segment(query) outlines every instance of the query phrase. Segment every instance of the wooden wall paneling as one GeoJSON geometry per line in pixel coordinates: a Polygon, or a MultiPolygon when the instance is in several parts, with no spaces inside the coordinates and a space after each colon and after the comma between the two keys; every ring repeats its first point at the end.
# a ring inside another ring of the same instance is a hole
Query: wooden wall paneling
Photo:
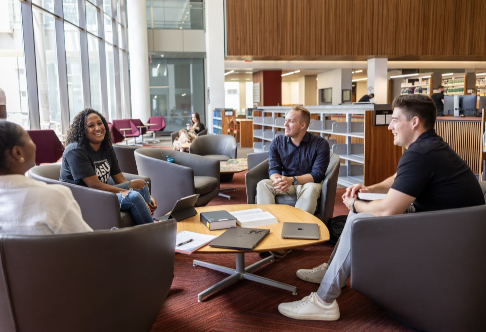
{"type": "Polygon", "coordinates": [[[402,154],[402,148],[394,145],[393,142],[393,138],[387,126],[373,126],[373,111],[365,111],[365,121],[364,158],[366,162],[364,169],[364,185],[367,186],[378,183],[393,175],[396,171],[398,164],[398,162],[402,154]]]}
{"type": "Polygon", "coordinates": [[[486,0],[433,0],[423,1],[399,0],[226,0],[227,24],[227,58],[302,60],[334,59],[351,60],[364,60],[369,56],[386,56],[391,60],[486,60],[486,30],[482,26],[486,12],[486,0]]]}

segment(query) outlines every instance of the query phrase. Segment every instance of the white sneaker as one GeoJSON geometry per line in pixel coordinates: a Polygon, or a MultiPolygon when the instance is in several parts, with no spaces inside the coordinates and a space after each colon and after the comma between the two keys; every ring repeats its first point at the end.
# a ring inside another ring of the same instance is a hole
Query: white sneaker
{"type": "Polygon", "coordinates": [[[324,263],[320,265],[319,266],[312,269],[301,269],[297,270],[296,275],[302,280],[314,283],[320,284],[328,268],[328,263],[324,263]]]}
{"type": "Polygon", "coordinates": [[[340,317],[339,307],[336,300],[331,304],[327,305],[322,304],[317,297],[317,293],[313,293],[299,301],[285,303],[281,303],[278,307],[279,312],[283,315],[290,318],[301,320],[317,320],[334,321],[339,319],[340,317]]]}

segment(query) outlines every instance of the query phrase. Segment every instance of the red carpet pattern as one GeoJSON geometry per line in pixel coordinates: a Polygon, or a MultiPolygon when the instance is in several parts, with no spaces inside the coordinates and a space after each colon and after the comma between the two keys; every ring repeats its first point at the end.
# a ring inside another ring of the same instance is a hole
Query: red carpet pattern
{"type": "MultiPolygon", "coordinates": [[[[198,304],[197,294],[225,278],[226,274],[200,267],[193,267],[192,261],[196,259],[235,268],[235,254],[196,254],[190,255],[176,254],[175,267],[175,275],[170,292],[152,328],[152,332],[166,331],[287,331],[292,332],[303,331],[412,331],[387,315],[385,311],[370,300],[348,287],[344,288],[338,300],[341,314],[341,319],[335,322],[305,321],[292,320],[281,315],[277,309],[278,303],[298,300],[318,290],[318,285],[303,281],[295,276],[296,269],[315,267],[328,259],[333,249],[331,244],[326,243],[295,250],[282,260],[277,260],[259,268],[254,274],[296,286],[298,294],[294,296],[290,292],[246,280],[241,281],[218,292],[198,304]]],[[[232,198],[231,200],[221,197],[214,198],[209,205],[233,204],[246,204],[246,194],[244,176],[246,172],[236,174],[232,182],[220,184],[222,188],[233,187],[237,188],[236,192],[228,192],[232,198]]],[[[348,210],[342,203],[341,196],[345,192],[343,188],[337,190],[337,194],[334,215],[347,214],[348,210]]],[[[252,264],[260,259],[257,253],[246,254],[246,265],[252,264]]]]}

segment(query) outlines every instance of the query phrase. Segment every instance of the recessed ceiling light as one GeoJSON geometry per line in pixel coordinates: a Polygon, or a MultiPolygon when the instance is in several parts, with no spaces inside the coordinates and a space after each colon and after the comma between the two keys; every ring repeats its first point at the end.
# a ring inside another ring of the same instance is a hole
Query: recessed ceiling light
{"type": "Polygon", "coordinates": [[[353,73],[360,73],[364,71],[362,70],[358,70],[353,73]]]}
{"type": "Polygon", "coordinates": [[[230,71],[225,73],[224,76],[234,73],[234,70],[232,70],[230,71]]]}
{"type": "Polygon", "coordinates": [[[445,73],[447,74],[442,74],[442,76],[450,76],[454,74],[452,73],[445,73]]]}
{"type": "Polygon", "coordinates": [[[186,93],[184,93],[180,96],[186,96],[186,93]]]}
{"type": "Polygon", "coordinates": [[[164,57],[164,54],[161,54],[161,57],[164,57]]]}
{"type": "Polygon", "coordinates": [[[367,80],[367,78],[362,78],[360,79],[355,79],[351,81],[354,82],[355,82],[367,80]]]}
{"type": "Polygon", "coordinates": [[[486,75],[486,73],[480,73],[476,74],[476,76],[482,76],[486,75]]]}

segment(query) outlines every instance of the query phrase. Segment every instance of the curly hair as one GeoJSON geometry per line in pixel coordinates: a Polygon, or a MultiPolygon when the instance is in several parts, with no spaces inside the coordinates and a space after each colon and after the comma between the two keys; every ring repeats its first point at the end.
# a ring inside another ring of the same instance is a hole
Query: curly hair
{"type": "Polygon", "coordinates": [[[18,125],[9,121],[1,120],[0,123],[0,172],[7,172],[9,167],[8,163],[8,159],[6,155],[13,147],[18,146],[23,146],[22,139],[23,132],[22,128],[18,125]]]}
{"type": "Polygon", "coordinates": [[[105,136],[101,144],[111,149],[112,145],[111,135],[109,133],[109,127],[107,122],[103,115],[93,109],[87,108],[77,114],[73,120],[72,124],[71,124],[67,134],[67,138],[65,142],[66,146],[74,142],[78,143],[79,147],[86,148],[90,145],[86,135],[86,124],[88,116],[93,113],[99,116],[101,119],[105,128],[105,136]]]}

